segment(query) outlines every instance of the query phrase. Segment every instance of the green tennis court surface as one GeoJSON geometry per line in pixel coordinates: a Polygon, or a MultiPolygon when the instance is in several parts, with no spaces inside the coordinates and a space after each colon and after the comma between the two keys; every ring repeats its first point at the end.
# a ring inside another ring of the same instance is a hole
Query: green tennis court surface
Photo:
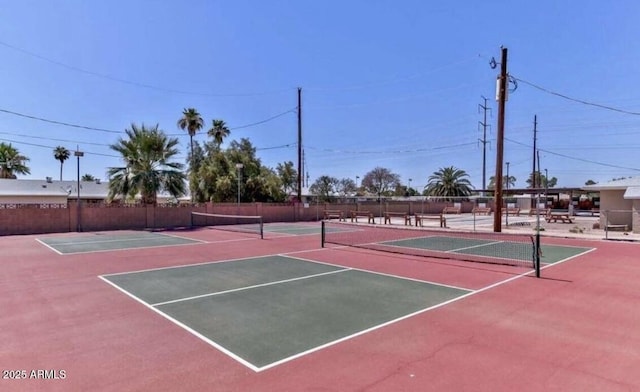
{"type": "MultiPolygon", "coordinates": [[[[454,253],[492,257],[496,255],[503,255],[509,258],[518,258],[522,260],[530,260],[532,253],[534,244],[497,241],[468,238],[461,238],[441,236],[430,236],[382,242],[380,243],[387,246],[433,250],[454,253]]],[[[591,250],[593,248],[572,247],[553,245],[541,245],[541,262],[549,264],[554,263],[573,257],[591,250]]]]}
{"type": "Polygon", "coordinates": [[[179,237],[157,233],[143,232],[129,232],[125,233],[111,233],[107,234],[97,233],[75,236],[53,237],[40,238],[37,240],[55,251],[61,254],[84,253],[111,250],[117,250],[165,246],[182,245],[200,243],[200,241],[179,237]]]}
{"type": "Polygon", "coordinates": [[[143,302],[179,325],[187,327],[192,333],[254,370],[260,371],[349,337],[423,311],[468,293],[469,290],[281,256],[269,256],[249,259],[101,276],[101,278],[129,295],[143,302]]]}

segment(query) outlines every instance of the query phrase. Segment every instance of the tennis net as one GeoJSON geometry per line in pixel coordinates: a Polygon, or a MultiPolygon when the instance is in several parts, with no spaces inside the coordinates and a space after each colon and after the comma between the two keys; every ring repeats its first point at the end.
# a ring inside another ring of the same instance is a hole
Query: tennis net
{"type": "Polygon", "coordinates": [[[465,232],[444,230],[383,226],[368,226],[345,223],[323,221],[322,228],[322,247],[327,243],[339,245],[407,255],[430,257],[532,268],[536,268],[536,241],[534,235],[486,232],[465,232]]]}
{"type": "Polygon", "coordinates": [[[209,213],[191,212],[191,227],[207,227],[220,230],[257,234],[263,239],[263,220],[261,216],[230,215],[209,213]]]}

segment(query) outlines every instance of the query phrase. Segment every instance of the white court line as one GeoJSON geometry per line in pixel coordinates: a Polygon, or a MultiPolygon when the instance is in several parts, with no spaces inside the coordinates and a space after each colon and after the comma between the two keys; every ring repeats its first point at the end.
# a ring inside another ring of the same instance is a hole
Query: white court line
{"type": "Polygon", "coordinates": [[[466,291],[473,291],[471,289],[429,281],[413,278],[397,275],[375,271],[352,267],[347,267],[342,265],[326,262],[308,259],[302,257],[288,256],[288,254],[282,254],[282,256],[307,262],[326,265],[337,267],[349,268],[351,270],[363,272],[405,280],[428,284],[432,285],[446,287],[466,291]]]}
{"type": "MultiPolygon", "coordinates": [[[[192,334],[255,372],[260,372],[334,345],[412,317],[428,311],[433,310],[502,285],[521,278],[535,273],[535,271],[528,271],[495,283],[476,290],[461,289],[469,292],[460,296],[386,322],[324,344],[282,359],[261,367],[256,366],[217,343],[179,321],[150,305],[101,276],[99,278],[168,320],[183,328],[192,334]]],[[[596,250],[596,247],[587,251],[552,264],[548,264],[544,269],[596,250]]],[[[342,266],[295,257],[286,256],[286,254],[280,254],[280,256],[288,257],[305,261],[342,267],[342,266]]],[[[440,284],[403,277],[388,275],[402,279],[414,280],[426,283],[460,289],[454,286],[448,286],[440,284]]],[[[291,253],[300,253],[319,250],[315,250],[290,252],[291,253]]],[[[214,262],[194,264],[192,265],[210,264],[214,262]]],[[[239,260],[255,258],[261,257],[247,257],[239,260]]],[[[161,269],[185,267],[179,266],[177,267],[166,267],[161,269]]],[[[364,272],[377,273],[373,271],[359,270],[364,272]]],[[[221,262],[232,261],[234,260],[227,260],[221,262]]],[[[381,275],[387,275],[383,273],[378,273],[381,275]]]]}
{"type": "Polygon", "coordinates": [[[220,351],[254,371],[258,372],[260,369],[248,361],[210,339],[183,323],[154,307],[132,294],[118,286],[102,276],[97,276],[102,280],[126,295],[145,306],[146,308],[150,309],[161,316],[187,331],[198,338],[219,350],[220,351]]]}
{"type": "Polygon", "coordinates": [[[188,297],[172,300],[151,304],[151,306],[159,306],[168,304],[182,302],[202,298],[237,292],[256,288],[263,287],[291,282],[301,280],[309,279],[317,277],[322,276],[339,273],[351,270],[350,268],[343,268],[343,269],[321,273],[309,275],[277,281],[260,284],[227,290],[188,297]]]}
{"type": "Polygon", "coordinates": [[[496,241],[492,242],[486,243],[470,246],[454,249],[448,250],[443,252],[449,253],[458,252],[458,251],[470,249],[482,247],[486,246],[493,245],[501,243],[506,243],[503,241],[496,241]]]}
{"type": "Polygon", "coordinates": [[[80,251],[60,253],[63,255],[86,254],[106,252],[112,252],[129,250],[142,249],[150,249],[166,247],[181,246],[186,246],[202,244],[214,244],[231,242],[248,241],[257,239],[255,238],[242,238],[240,239],[233,239],[227,240],[213,241],[209,242],[200,240],[194,240],[193,243],[175,244],[159,245],[155,245],[135,247],[122,248],[110,249],[105,249],[85,251],[80,251]]]}
{"type": "Polygon", "coordinates": [[[430,311],[466,298],[515,280],[521,278],[534,272],[533,270],[525,273],[517,275],[513,277],[477,290],[471,291],[462,295],[429,307],[386,322],[338,339],[299,353],[264,366],[257,368],[256,372],[260,372],[312,353],[353,338],[390,325],[417,315],[430,311]]]}
{"type": "Polygon", "coordinates": [[[61,255],[65,255],[59,251],[41,240],[38,238],[35,239],[35,240],[46,247],[58,254],[61,255]]]}

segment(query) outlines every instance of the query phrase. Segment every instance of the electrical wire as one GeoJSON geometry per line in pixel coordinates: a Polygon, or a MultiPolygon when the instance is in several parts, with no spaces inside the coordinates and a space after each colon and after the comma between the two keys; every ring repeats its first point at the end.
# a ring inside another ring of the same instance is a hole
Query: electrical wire
{"type": "Polygon", "coordinates": [[[87,70],[55,60],[43,56],[5,42],[0,41],[0,45],[30,56],[73,71],[116,82],[133,86],[138,87],[176,94],[209,97],[245,97],[260,96],[278,94],[295,90],[294,88],[289,88],[262,92],[240,93],[207,93],[187,91],[163,87],[127,80],[96,72],[87,70]]]}
{"type": "Polygon", "coordinates": [[[570,97],[566,95],[550,90],[535,84],[519,78],[513,77],[516,80],[539,90],[552,95],[560,97],[567,100],[582,104],[596,107],[608,110],[625,114],[636,115],[640,115],[640,112],[635,112],[617,108],[610,106],[604,105],[583,100],[575,98],[570,97]]]}

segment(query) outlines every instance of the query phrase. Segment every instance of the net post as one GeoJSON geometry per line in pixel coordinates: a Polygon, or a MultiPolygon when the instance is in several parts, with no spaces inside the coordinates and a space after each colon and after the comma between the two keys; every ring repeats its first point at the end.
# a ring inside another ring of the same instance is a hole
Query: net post
{"type": "Polygon", "coordinates": [[[261,215],[259,221],[260,238],[263,239],[264,239],[263,222],[263,218],[261,215]]]}
{"type": "Polygon", "coordinates": [[[540,278],[540,234],[539,229],[536,234],[535,255],[535,270],[536,278],[540,278]]]}
{"type": "Polygon", "coordinates": [[[321,222],[321,247],[324,248],[325,246],[325,222],[323,219],[321,222]]]}
{"type": "Polygon", "coordinates": [[[190,213],[190,229],[193,229],[194,227],[194,215],[192,210],[190,213]]]}
{"type": "MultiPolygon", "coordinates": [[[[540,276],[540,231],[540,196],[538,191],[536,198],[536,226],[535,249],[535,274],[538,279],[540,276]]],[[[546,205],[546,197],[545,199],[545,207],[546,205]]]]}

